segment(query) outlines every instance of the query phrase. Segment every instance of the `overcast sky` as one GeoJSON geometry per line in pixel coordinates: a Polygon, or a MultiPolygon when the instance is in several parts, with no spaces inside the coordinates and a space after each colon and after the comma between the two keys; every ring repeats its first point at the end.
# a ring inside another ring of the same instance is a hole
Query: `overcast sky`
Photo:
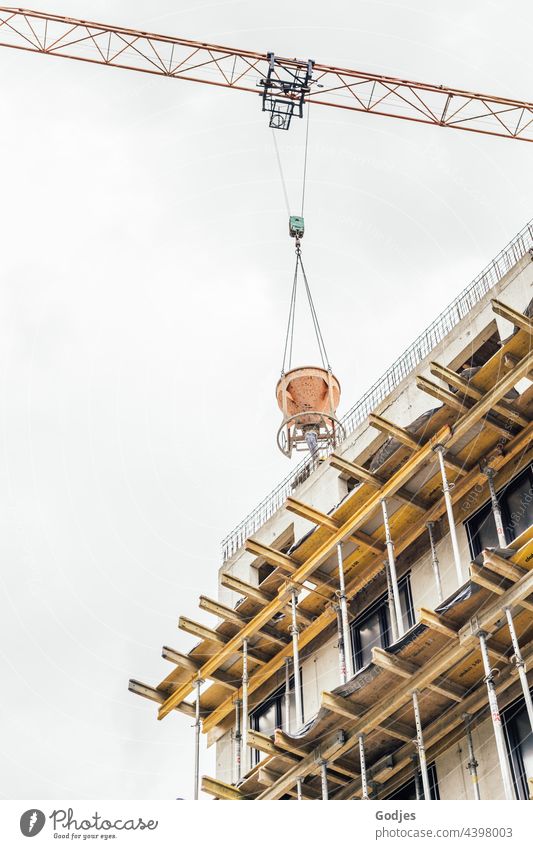
{"type": "MultiPolygon", "coordinates": [[[[199,593],[215,594],[221,539],[291,468],[274,444],[280,415],[275,403],[294,256],[270,130],[253,96],[0,48],[1,95],[1,391],[0,548],[2,603],[0,619],[2,795],[7,798],[171,798],[192,795],[193,735],[190,719],[176,713],[157,723],[155,705],[127,693],[129,676],[156,685],[172,668],[159,657],[163,644],[186,652],[195,642],[176,628],[180,612],[213,625],[196,607],[199,593]]],[[[311,114],[304,256],[332,365],[343,386],[343,413],[436,315],[532,216],[533,146],[315,106],[311,114]]],[[[332,2],[145,0],[50,0],[49,11],[175,35],[531,100],[531,3],[487,0],[332,2]]],[[[305,122],[297,122],[289,134],[278,134],[293,211],[297,213],[305,122]]],[[[306,324],[301,325],[295,359],[310,358],[306,324]]],[[[213,774],[213,751],[203,751],[201,771],[213,774]]]]}

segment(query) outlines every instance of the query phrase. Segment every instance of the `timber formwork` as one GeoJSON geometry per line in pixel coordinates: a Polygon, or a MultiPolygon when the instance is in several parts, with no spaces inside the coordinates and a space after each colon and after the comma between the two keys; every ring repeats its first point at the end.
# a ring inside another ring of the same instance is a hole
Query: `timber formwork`
{"type": "MultiPolygon", "coordinates": [[[[293,589],[312,588],[297,606],[299,649],[311,653],[335,633],[339,583],[336,550],[342,544],[347,599],[351,602],[383,573],[386,533],[380,511],[383,498],[394,507],[389,522],[396,557],[426,548],[427,524],[447,516],[436,448],[442,445],[456,523],[468,517],[470,493],[475,490],[488,501],[486,464],[494,471],[498,487],[533,459],[533,385],[511,400],[505,397],[522,378],[533,373],[532,320],[498,301],[492,301],[493,311],[514,323],[515,331],[468,382],[446,363],[432,363],[431,372],[441,383],[418,377],[417,388],[443,403],[414,434],[379,416],[370,416],[369,423],[396,447],[374,475],[364,465],[365,457],[348,460],[337,454],[324,461],[358,484],[335,510],[327,515],[291,497],[285,508],[310,521],[314,529],[288,554],[249,538],[245,549],[275,568],[259,589],[229,575],[221,583],[244,597],[236,610],[201,595],[200,608],[221,620],[213,629],[182,617],[178,626],[201,640],[186,656],[166,647],[162,653],[176,668],[155,688],[142,693],[160,703],[158,718],[162,719],[175,709],[194,716],[195,704],[188,700],[200,680],[210,682],[199,698],[203,729],[213,743],[234,726],[235,700],[240,698],[244,640],[248,650],[248,693],[257,704],[273,690],[277,674],[292,655],[291,638],[287,631],[293,589]]],[[[485,551],[478,562],[463,565],[463,586],[434,610],[419,609],[416,624],[387,650],[373,648],[372,662],[335,690],[322,693],[319,714],[294,737],[277,730],[272,738],[248,730],[247,745],[266,755],[236,786],[204,775],[201,789],[219,799],[277,799],[297,796],[299,785],[301,798],[320,798],[325,764],[331,799],[362,798],[360,740],[363,735],[369,791],[376,799],[386,796],[412,776],[415,730],[412,696],[417,693],[427,758],[434,758],[464,735],[463,716],[482,717],[489,711],[478,633],[485,633],[499,697],[507,701],[520,693],[504,609],[512,610],[523,659],[533,659],[533,525],[504,552],[485,551]]]]}

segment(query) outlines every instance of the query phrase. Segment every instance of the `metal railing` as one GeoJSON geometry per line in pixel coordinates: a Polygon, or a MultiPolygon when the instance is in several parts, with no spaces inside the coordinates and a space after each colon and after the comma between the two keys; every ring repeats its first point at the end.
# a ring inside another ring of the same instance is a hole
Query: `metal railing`
{"type": "MultiPolygon", "coordinates": [[[[404,352],[344,416],[342,422],[347,436],[355,430],[387,395],[391,393],[470,311],[490,290],[533,246],[533,219],[515,237],[470,284],[449,305],[404,352]]],[[[320,463],[320,459],[308,455],[298,464],[253,511],[248,514],[222,541],[222,553],[224,562],[244,544],[246,538],[255,532],[276,512],[299,485],[305,481],[320,463]]]]}

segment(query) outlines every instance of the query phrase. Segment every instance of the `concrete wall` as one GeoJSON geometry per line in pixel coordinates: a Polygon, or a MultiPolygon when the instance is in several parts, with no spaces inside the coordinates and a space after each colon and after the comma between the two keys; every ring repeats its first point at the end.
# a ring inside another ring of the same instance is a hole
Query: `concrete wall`
{"type": "MultiPolygon", "coordinates": [[[[468,750],[466,738],[462,739],[435,761],[440,797],[444,800],[474,800],[474,795],[470,775],[467,768],[468,759],[468,750]]],[[[478,762],[478,774],[481,799],[499,800],[505,798],[491,719],[488,719],[472,730],[475,757],[478,762]]]]}

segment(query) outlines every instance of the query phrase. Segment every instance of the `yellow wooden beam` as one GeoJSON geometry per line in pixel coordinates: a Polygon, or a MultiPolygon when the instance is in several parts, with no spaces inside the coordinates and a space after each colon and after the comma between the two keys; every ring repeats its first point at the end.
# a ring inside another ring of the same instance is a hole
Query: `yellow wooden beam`
{"type": "Polygon", "coordinates": [[[494,299],[491,302],[492,308],[495,313],[501,317],[507,320],[520,329],[531,335],[533,332],[533,323],[531,319],[524,314],[519,312],[498,300],[494,299]]]}
{"type": "MultiPolygon", "coordinates": [[[[288,497],[285,503],[286,509],[301,517],[306,519],[314,524],[319,525],[331,531],[337,531],[341,523],[332,517],[315,508],[305,504],[294,498],[288,497]]],[[[380,541],[361,531],[355,531],[349,538],[349,539],[374,551],[381,554],[385,551],[385,545],[380,541]]]]}
{"type": "Polygon", "coordinates": [[[426,608],[422,607],[419,610],[419,621],[430,629],[441,633],[450,638],[457,638],[457,630],[452,623],[449,622],[446,617],[426,608]]]}
{"type": "MultiPolygon", "coordinates": [[[[154,702],[158,704],[163,704],[169,693],[167,693],[145,684],[134,679],[129,679],[128,686],[129,691],[135,694],[154,702]]],[[[195,706],[187,701],[183,701],[174,708],[174,709],[191,717],[195,717],[195,706]]]]}
{"type": "Polygon", "coordinates": [[[249,538],[245,540],[244,548],[247,552],[263,559],[270,564],[277,567],[290,574],[296,571],[300,563],[291,557],[271,547],[249,538]]]}
{"type": "Polygon", "coordinates": [[[370,414],[368,417],[368,422],[370,425],[415,451],[420,447],[417,439],[407,430],[376,414],[370,414]]]}
{"type": "MultiPolygon", "coordinates": [[[[507,588],[502,582],[502,578],[497,579],[496,576],[491,576],[490,572],[483,567],[479,567],[476,563],[470,563],[470,578],[472,582],[487,589],[493,593],[500,596],[504,594],[507,588]]],[[[520,606],[529,611],[533,611],[533,602],[523,599],[518,602],[520,606]]]]}
{"type": "Polygon", "coordinates": [[[202,776],[201,783],[201,787],[202,791],[208,794],[220,799],[236,801],[246,799],[246,795],[233,785],[230,785],[219,780],[208,776],[202,776]]]}
{"type": "MultiPolygon", "coordinates": [[[[463,401],[455,394],[421,376],[416,377],[416,384],[419,389],[430,395],[439,401],[444,405],[461,413],[469,409],[472,405],[463,401]]],[[[510,440],[513,435],[504,425],[499,423],[491,418],[490,414],[487,414],[485,421],[486,426],[503,436],[506,440],[510,440]]]]}
{"type": "MultiPolygon", "coordinates": [[[[248,746],[263,752],[269,755],[282,757],[293,763],[297,763],[304,757],[304,753],[296,751],[288,751],[283,749],[279,746],[269,737],[259,732],[249,730],[247,736],[248,746]]],[[[339,771],[335,767],[330,776],[335,783],[343,784],[345,780],[345,776],[339,774],[339,771]]]]}
{"type": "MultiPolygon", "coordinates": [[[[227,637],[214,630],[181,615],[177,626],[182,630],[203,640],[214,642],[221,646],[225,646],[232,642],[233,638],[227,637]]],[[[257,650],[248,648],[248,658],[262,665],[266,664],[270,658],[257,650]]],[[[235,646],[234,654],[239,654],[242,650],[242,641],[240,645],[235,646]]],[[[211,674],[204,676],[211,677],[211,674]]]]}
{"type": "Polygon", "coordinates": [[[220,581],[222,586],[242,596],[248,597],[257,602],[266,606],[274,600],[275,596],[264,591],[258,587],[247,583],[236,577],[227,573],[222,573],[220,581]]]}
{"type": "MultiPolygon", "coordinates": [[[[245,542],[245,550],[249,553],[261,558],[272,565],[282,570],[289,575],[293,575],[301,563],[297,560],[271,547],[252,539],[248,538],[245,542]]],[[[329,589],[330,576],[318,569],[314,572],[313,582],[325,589],[329,589]]]]}
{"type": "MultiPolygon", "coordinates": [[[[411,450],[415,451],[420,447],[419,443],[408,430],[402,428],[380,416],[370,414],[368,420],[371,425],[410,448],[411,450]]],[[[444,459],[446,466],[457,473],[463,475],[467,471],[452,456],[446,455],[444,459]]]]}
{"type": "MultiPolygon", "coordinates": [[[[295,740],[280,729],[275,729],[274,742],[278,749],[294,754],[301,758],[309,752],[310,748],[308,744],[302,744],[298,746],[295,740]]],[[[335,763],[335,771],[341,775],[353,778],[360,774],[340,759],[335,763]]]]}
{"type": "MultiPolygon", "coordinates": [[[[328,691],[323,691],[321,695],[321,706],[326,709],[341,716],[351,719],[357,719],[363,714],[366,709],[339,695],[334,694],[328,691]]],[[[411,740],[417,735],[407,725],[397,722],[389,722],[376,728],[381,731],[392,737],[406,741],[411,740]]]]}
{"type": "MultiPolygon", "coordinates": [[[[450,369],[435,362],[430,363],[430,370],[432,374],[455,388],[464,395],[478,401],[482,398],[484,393],[470,382],[463,378],[458,374],[450,369]]],[[[498,401],[493,406],[493,410],[506,418],[511,420],[522,427],[528,426],[529,421],[525,416],[514,408],[510,403],[503,401],[498,401]]]]}
{"type": "MultiPolygon", "coordinates": [[[[199,598],[199,608],[223,620],[237,624],[242,627],[247,621],[245,617],[237,611],[219,602],[202,595],[199,598]]],[[[264,626],[264,628],[258,631],[258,635],[278,645],[285,646],[291,639],[278,633],[269,626],[264,626]]]]}
{"type": "Polygon", "coordinates": [[[517,581],[528,571],[516,565],[510,560],[502,558],[494,552],[486,550],[483,553],[483,565],[495,573],[512,581],[517,581]]]}
{"type": "MultiPolygon", "coordinates": [[[[162,650],[162,658],[191,673],[196,673],[202,664],[198,661],[194,661],[189,657],[165,645],[162,650]]],[[[211,675],[211,680],[223,686],[232,691],[236,691],[238,686],[233,677],[222,670],[219,670],[211,675]]]]}
{"type": "Polygon", "coordinates": [[[394,674],[407,679],[412,677],[418,670],[417,665],[412,662],[391,654],[384,650],[378,647],[373,647],[371,654],[373,663],[380,668],[391,672],[394,674]]]}
{"type": "MultiPolygon", "coordinates": [[[[383,485],[385,479],[378,475],[370,472],[365,468],[343,458],[338,455],[334,454],[330,458],[330,465],[351,478],[378,488],[383,485]]],[[[408,505],[419,509],[425,511],[431,507],[429,503],[419,496],[402,487],[396,492],[394,497],[408,505]]]]}

